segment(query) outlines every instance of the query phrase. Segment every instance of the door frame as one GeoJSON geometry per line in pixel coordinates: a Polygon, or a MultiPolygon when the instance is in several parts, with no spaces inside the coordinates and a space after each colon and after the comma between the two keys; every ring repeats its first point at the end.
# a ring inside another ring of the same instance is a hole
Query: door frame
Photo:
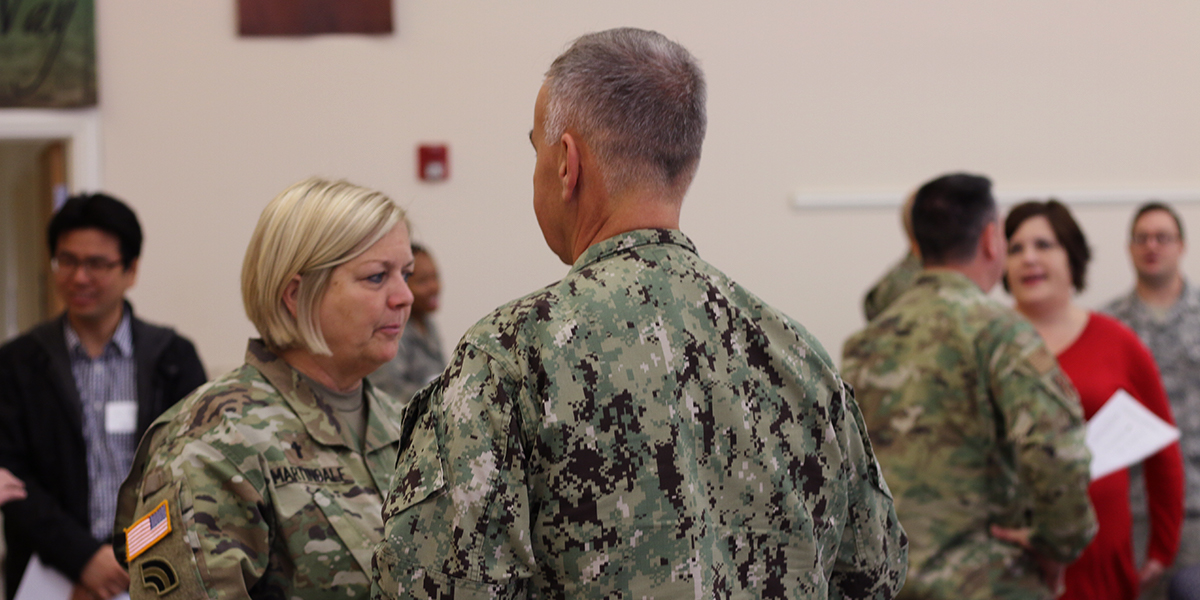
{"type": "Polygon", "coordinates": [[[100,126],[99,109],[92,108],[78,110],[10,109],[0,110],[0,139],[58,139],[67,141],[68,185],[72,194],[84,191],[98,191],[102,189],[100,126]]]}

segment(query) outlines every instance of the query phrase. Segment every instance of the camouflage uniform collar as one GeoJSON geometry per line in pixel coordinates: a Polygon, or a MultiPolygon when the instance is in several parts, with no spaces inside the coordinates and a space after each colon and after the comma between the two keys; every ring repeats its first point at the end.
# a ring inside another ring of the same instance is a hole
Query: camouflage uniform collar
{"type": "MultiPolygon", "coordinates": [[[[257,369],[270,384],[278,390],[282,398],[303,423],[309,435],[319,443],[329,446],[346,446],[338,421],[330,412],[331,408],[322,408],[309,386],[302,382],[300,374],[285,361],[273,352],[259,339],[251,339],[248,344],[245,363],[257,369]]],[[[381,407],[372,388],[367,386],[368,420],[366,438],[363,449],[364,453],[389,445],[399,439],[399,429],[386,418],[381,417],[381,407]]]]}
{"type": "MultiPolygon", "coordinates": [[[[1183,277],[1182,285],[1179,297],[1169,310],[1169,314],[1172,318],[1176,318],[1178,313],[1185,312],[1195,312],[1200,310],[1200,295],[1194,287],[1192,287],[1187,279],[1183,277]]],[[[1132,294],[1140,304],[1142,300],[1137,296],[1136,287],[1132,294]]]]}
{"type": "Polygon", "coordinates": [[[913,286],[922,285],[940,288],[973,289],[982,294],[984,293],[979,286],[965,275],[956,271],[950,270],[940,270],[932,271],[924,269],[915,282],[913,286]]]}
{"type": "Polygon", "coordinates": [[[598,262],[617,254],[627,252],[640,246],[657,245],[676,245],[693,254],[698,254],[695,246],[690,239],[679,230],[671,229],[641,229],[622,233],[601,241],[591,246],[577,259],[572,267],[571,272],[576,272],[598,262]]]}
{"type": "MultiPolygon", "coordinates": [[[[1192,286],[1187,279],[1183,278],[1181,291],[1178,299],[1167,311],[1166,323],[1177,320],[1180,313],[1187,312],[1200,312],[1200,290],[1192,286]]],[[[1138,293],[1136,286],[1123,299],[1131,309],[1135,308],[1144,314],[1149,313],[1150,309],[1138,293]]]]}
{"type": "Polygon", "coordinates": [[[363,454],[369,453],[375,450],[393,445],[399,442],[401,435],[401,412],[393,407],[389,410],[385,410],[385,405],[369,380],[364,379],[368,411],[367,416],[366,438],[363,442],[363,454]]]}

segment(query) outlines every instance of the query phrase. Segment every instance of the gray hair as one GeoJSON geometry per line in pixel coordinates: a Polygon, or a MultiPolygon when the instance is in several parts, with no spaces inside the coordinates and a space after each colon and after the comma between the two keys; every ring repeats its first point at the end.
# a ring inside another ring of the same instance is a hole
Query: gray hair
{"type": "Polygon", "coordinates": [[[605,185],[612,194],[638,184],[686,189],[697,169],[706,128],[706,90],[703,74],[695,58],[686,49],[656,32],[630,28],[620,28],[584,35],[554,61],[546,74],[547,98],[544,127],[548,144],[556,144],[569,126],[578,132],[597,156],[604,167],[605,185]]]}

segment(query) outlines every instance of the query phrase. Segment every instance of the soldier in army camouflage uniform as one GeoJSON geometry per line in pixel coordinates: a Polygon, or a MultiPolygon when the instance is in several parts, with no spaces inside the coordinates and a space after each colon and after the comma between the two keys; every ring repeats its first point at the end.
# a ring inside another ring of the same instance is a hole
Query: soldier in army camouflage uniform
{"type": "Polygon", "coordinates": [[[918,247],[912,232],[911,210],[915,192],[907,196],[901,208],[901,219],[909,246],[909,251],[902,260],[897,263],[868,291],[863,300],[863,309],[866,320],[871,321],[907,290],[921,273],[923,268],[918,247]]]}
{"type": "MultiPolygon", "coordinates": [[[[1137,275],[1136,288],[1126,295],[1113,301],[1104,309],[1136,332],[1150,350],[1159,368],[1172,410],[1181,433],[1180,445],[1184,458],[1186,515],[1175,565],[1183,569],[1191,568],[1191,587],[1200,588],[1200,289],[1189,284],[1182,275],[1180,260],[1186,249],[1182,222],[1174,208],[1159,202],[1149,202],[1138,208],[1133,219],[1129,250],[1137,275]]],[[[1143,545],[1149,530],[1144,488],[1140,476],[1131,479],[1135,540],[1143,545]]],[[[1162,589],[1155,589],[1149,596],[1153,598],[1162,597],[1162,589]]],[[[1200,598],[1200,589],[1192,589],[1192,598],[1200,598]]]]}
{"type": "Polygon", "coordinates": [[[441,378],[417,394],[406,415],[405,440],[394,489],[385,504],[386,538],[376,553],[375,598],[673,598],[684,597],[795,598],[890,598],[903,582],[906,542],[852,397],[824,351],[805,329],[702,261],[678,227],[680,205],[698,162],[705,124],[703,76],[690,53],[655,32],[621,28],[582,37],[552,65],[536,103],[531,140],[536,152],[534,207],[547,244],[571,269],[562,281],[497,309],[466,333],[441,378]]]}
{"type": "Polygon", "coordinates": [[[298,599],[367,597],[372,547],[382,538],[382,497],[391,486],[400,437],[398,401],[375,392],[363,378],[394,354],[413,298],[404,281],[413,264],[404,212],[383,194],[345,183],[311,179],[290,187],[265,209],[247,251],[242,280],[245,309],[264,339],[251,340],[243,366],[202,387],[159,418],[145,436],[120,495],[116,531],[125,533],[117,555],[127,557],[133,598],[245,598],[298,599]]]}
{"type": "Polygon", "coordinates": [[[844,345],[843,374],[854,387],[886,477],[894,493],[896,509],[910,539],[908,580],[899,597],[933,599],[1054,599],[1050,581],[1056,581],[1062,567],[1051,563],[1069,563],[1082,552],[1097,528],[1087,495],[1089,454],[1084,445],[1084,422],[1076,394],[1030,323],[984,294],[999,281],[1006,246],[987,178],[958,173],[937,179],[920,188],[914,207],[914,229],[927,268],[911,289],[844,345]]]}

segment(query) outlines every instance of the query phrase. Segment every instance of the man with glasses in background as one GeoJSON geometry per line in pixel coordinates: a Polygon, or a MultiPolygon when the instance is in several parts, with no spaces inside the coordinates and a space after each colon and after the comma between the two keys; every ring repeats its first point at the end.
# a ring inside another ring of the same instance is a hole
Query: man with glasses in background
{"type": "MultiPolygon", "coordinates": [[[[1130,253],[1137,276],[1135,288],[1127,295],[1113,301],[1104,309],[1136,332],[1152,353],[1160,371],[1181,436],[1180,443],[1184,458],[1186,516],[1176,563],[1181,569],[1170,582],[1171,598],[1200,598],[1200,290],[1188,284],[1180,271],[1180,261],[1186,249],[1182,222],[1177,212],[1167,204],[1152,201],[1142,205],[1136,212],[1131,226],[1130,253]]],[[[1130,480],[1135,543],[1144,545],[1148,532],[1144,486],[1139,473],[1130,480]]],[[[1160,590],[1150,596],[1161,597],[1160,590]]]]}
{"type": "Polygon", "coordinates": [[[135,213],[119,200],[100,193],[70,197],[52,219],[47,230],[54,285],[65,306],[64,313],[0,347],[0,464],[25,482],[27,497],[4,505],[8,554],[4,563],[8,596],[12,598],[33,554],[44,565],[63,574],[75,584],[71,599],[108,599],[128,589],[129,577],[114,556],[111,540],[118,489],[130,467],[140,435],[155,418],[205,380],[203,367],[192,343],[170,329],[148,324],[135,317],[125,294],[135,283],[143,235],[135,213]]]}

